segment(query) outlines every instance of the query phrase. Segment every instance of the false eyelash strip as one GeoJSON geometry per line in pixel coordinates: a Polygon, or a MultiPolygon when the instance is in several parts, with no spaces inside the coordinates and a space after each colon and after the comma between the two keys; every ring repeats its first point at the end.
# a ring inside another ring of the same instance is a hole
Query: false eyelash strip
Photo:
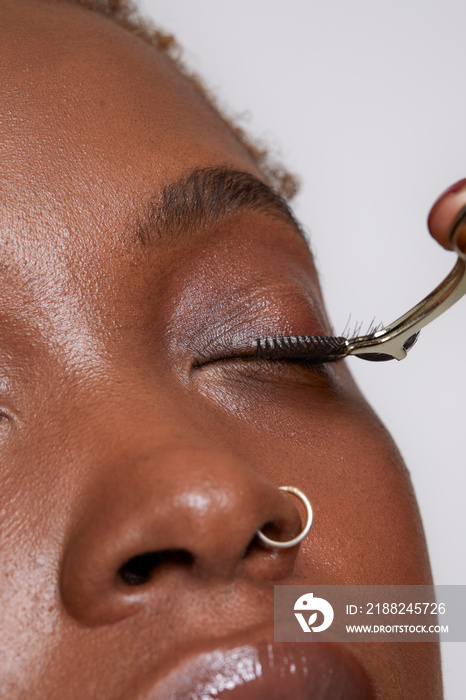
{"type": "Polygon", "coordinates": [[[256,340],[256,349],[253,357],[275,360],[286,359],[291,359],[300,360],[308,362],[336,361],[346,355],[347,339],[343,337],[323,336],[300,336],[267,337],[256,340]]]}
{"type": "MultiPolygon", "coordinates": [[[[371,334],[363,337],[348,339],[342,336],[337,337],[331,336],[292,336],[270,337],[257,339],[254,357],[273,360],[292,360],[310,363],[330,362],[340,360],[348,354],[348,350],[354,342],[372,340],[371,334]]],[[[351,354],[367,361],[380,362],[394,359],[394,355],[376,351],[361,353],[352,351],[351,354]]],[[[408,352],[416,342],[419,335],[419,331],[406,339],[403,344],[403,348],[408,352]]]]}

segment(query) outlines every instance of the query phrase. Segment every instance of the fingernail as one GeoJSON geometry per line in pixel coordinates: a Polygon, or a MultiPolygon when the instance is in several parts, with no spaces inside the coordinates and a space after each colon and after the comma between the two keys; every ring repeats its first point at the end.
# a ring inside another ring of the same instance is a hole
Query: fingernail
{"type": "Polygon", "coordinates": [[[438,199],[437,202],[441,200],[447,196],[458,192],[463,189],[466,188],[466,178],[464,178],[455,183],[442,193],[438,199]]]}
{"type": "Polygon", "coordinates": [[[466,190],[466,177],[453,184],[440,195],[435,202],[431,210],[431,215],[437,208],[446,198],[463,190],[466,190]]]}
{"type": "Polygon", "coordinates": [[[443,245],[448,246],[448,233],[458,212],[462,206],[466,205],[466,177],[453,184],[440,195],[432,207],[428,217],[428,226],[431,233],[443,245]]]}

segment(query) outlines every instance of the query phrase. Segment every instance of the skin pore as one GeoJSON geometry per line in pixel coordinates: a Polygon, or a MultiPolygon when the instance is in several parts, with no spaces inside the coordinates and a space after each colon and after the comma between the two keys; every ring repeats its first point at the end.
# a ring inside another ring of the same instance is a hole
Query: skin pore
{"type": "MultiPolygon", "coordinates": [[[[2,170],[1,239],[0,603],[1,607],[0,670],[4,695],[12,700],[100,698],[187,698],[217,649],[233,649],[273,642],[273,584],[427,584],[431,579],[423,532],[408,473],[394,444],[353,383],[344,362],[319,367],[239,359],[234,352],[246,342],[265,335],[331,334],[310,252],[291,218],[271,197],[267,204],[251,195],[255,181],[265,181],[257,165],[224,122],[163,55],[103,17],[68,3],[40,0],[1,0],[2,94],[0,140],[2,170]],[[289,540],[301,527],[295,500],[277,486],[296,485],[312,500],[315,525],[300,547],[279,551],[264,549],[253,535],[268,522],[269,535],[289,540]],[[181,223],[176,216],[156,219],[167,184],[182,183],[195,172],[199,186],[191,194],[193,211],[205,214],[181,223]],[[217,174],[217,185],[227,170],[241,197],[229,207],[205,207],[206,172],[217,174]]],[[[373,698],[439,699],[442,695],[437,645],[419,644],[353,644],[334,653],[358,675],[366,676],[373,698]]],[[[259,697],[240,688],[236,697],[259,697]]]]}

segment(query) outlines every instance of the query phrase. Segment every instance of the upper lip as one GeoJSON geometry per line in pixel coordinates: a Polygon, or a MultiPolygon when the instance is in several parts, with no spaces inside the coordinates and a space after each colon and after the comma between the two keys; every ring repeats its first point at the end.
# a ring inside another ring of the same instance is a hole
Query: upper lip
{"type": "Polygon", "coordinates": [[[133,697],[138,700],[220,700],[224,697],[230,700],[287,700],[291,697],[295,700],[369,700],[374,697],[370,683],[364,671],[353,655],[340,645],[328,643],[307,643],[273,642],[273,628],[268,627],[240,634],[218,643],[215,647],[206,648],[185,654],[162,676],[159,672],[144,679],[133,697]]]}

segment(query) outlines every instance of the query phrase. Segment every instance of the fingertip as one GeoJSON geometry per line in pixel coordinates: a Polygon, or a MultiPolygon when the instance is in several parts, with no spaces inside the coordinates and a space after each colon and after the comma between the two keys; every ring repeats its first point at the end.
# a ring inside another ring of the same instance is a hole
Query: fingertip
{"type": "Polygon", "coordinates": [[[452,249],[452,243],[459,246],[464,251],[466,251],[466,238],[463,226],[459,229],[454,241],[450,241],[450,231],[457,215],[466,205],[466,179],[462,179],[447,189],[437,200],[430,211],[427,222],[430,233],[442,246],[448,249],[452,249]]]}

